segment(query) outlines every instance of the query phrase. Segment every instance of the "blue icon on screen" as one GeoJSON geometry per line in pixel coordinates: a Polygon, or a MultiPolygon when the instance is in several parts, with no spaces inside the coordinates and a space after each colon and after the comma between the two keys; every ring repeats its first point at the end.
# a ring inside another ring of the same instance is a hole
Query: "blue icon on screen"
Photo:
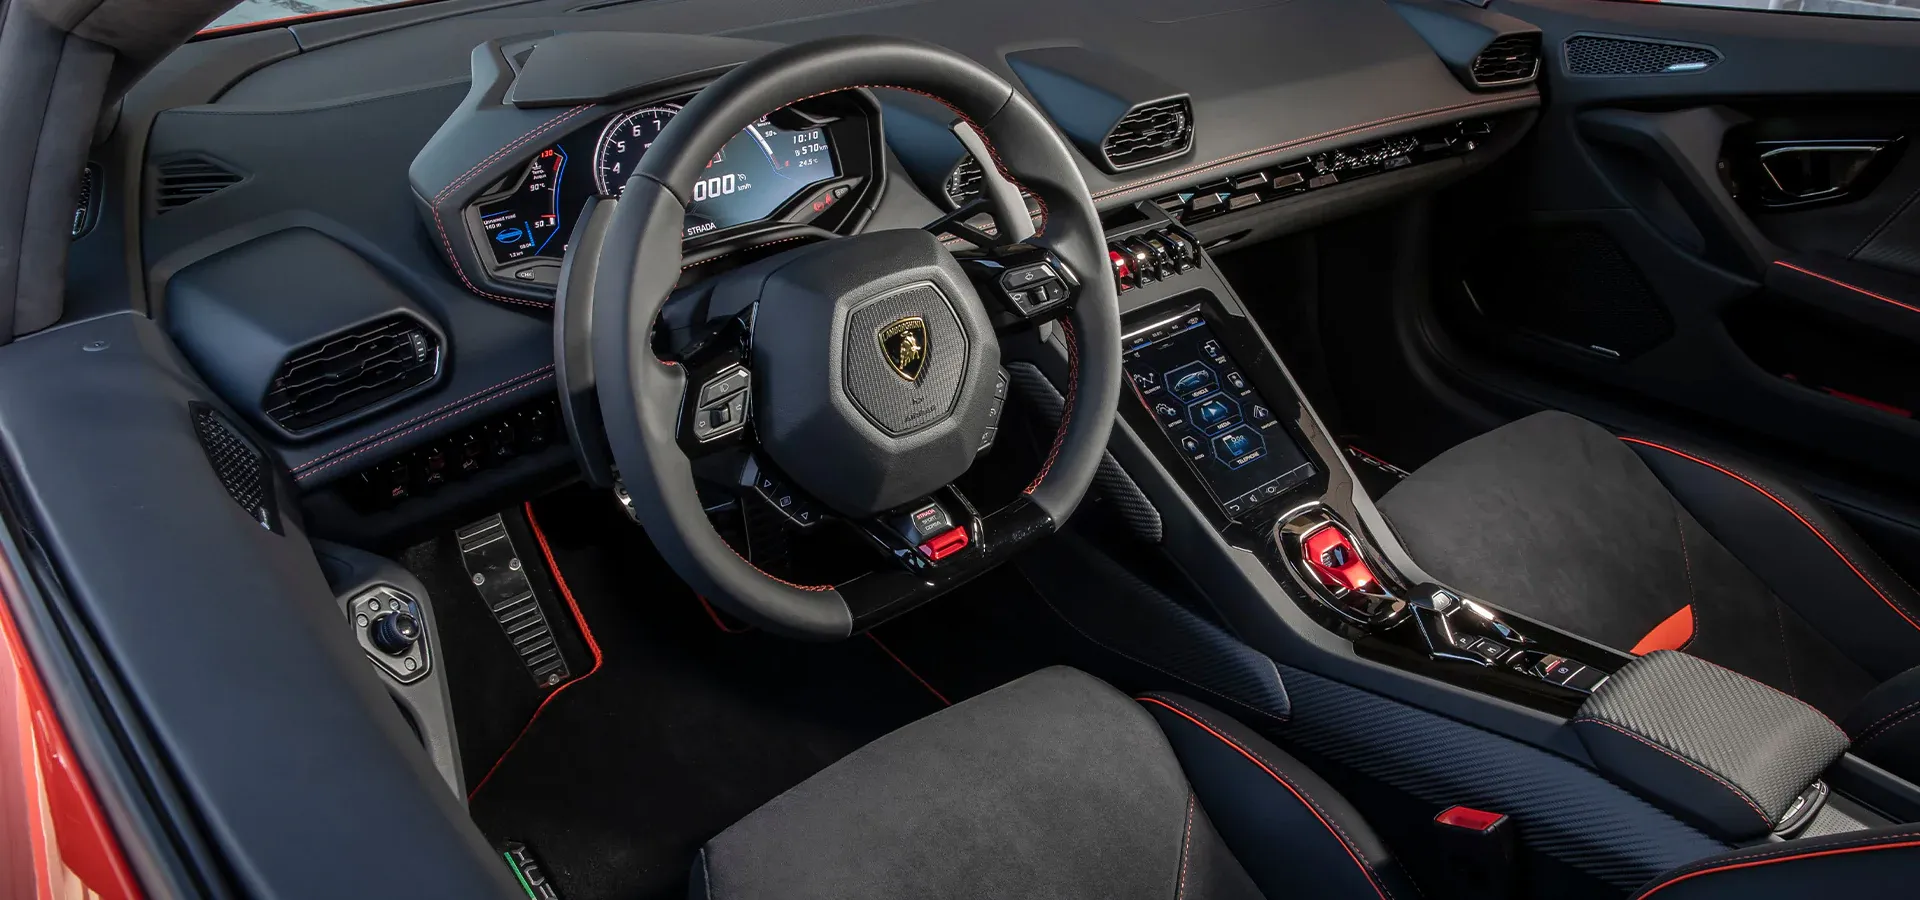
{"type": "Polygon", "coordinates": [[[1210,426],[1226,418],[1230,413],[1229,408],[1221,400],[1215,399],[1201,404],[1196,408],[1196,412],[1203,425],[1210,426]]]}
{"type": "Polygon", "coordinates": [[[524,232],[518,228],[507,228],[496,232],[494,239],[498,242],[505,244],[514,243],[518,241],[524,236],[524,232]]]}

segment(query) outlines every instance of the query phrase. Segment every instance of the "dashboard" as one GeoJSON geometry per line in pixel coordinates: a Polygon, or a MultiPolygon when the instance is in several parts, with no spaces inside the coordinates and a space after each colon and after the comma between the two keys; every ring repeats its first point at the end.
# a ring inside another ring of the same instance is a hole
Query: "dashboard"
{"type": "MultiPolygon", "coordinates": [[[[550,418],[537,405],[553,393],[552,309],[567,245],[587,206],[613,197],[681,107],[732,66],[788,43],[832,34],[891,33],[937,42],[970,56],[1037,100],[1075,147],[1089,194],[1112,228],[1145,204],[1181,216],[1200,244],[1253,240],[1375,202],[1387,192],[1424,189],[1506,152],[1524,133],[1541,96],[1528,84],[1478,91],[1385,0],[1198,0],[1170,6],[1157,0],[906,0],[807,0],[805,11],[760,0],[582,3],[578,0],[445,0],[192,42],[135,86],[100,157],[102,194],[125,206],[73,243],[69,310],[101,315],[130,307],[159,319],[197,372],[262,433],[317,515],[354,485],[398,498],[402,472],[448,472],[443,486],[414,481],[412,504],[455,503],[461,478],[516,478],[570,459],[550,448],[550,418]],[[408,359],[410,379],[391,395],[315,428],[278,427],[262,406],[280,360],[375,322],[419,343],[383,350],[408,359]],[[1167,157],[1114,166],[1073,122],[1076,98],[1187,99],[1190,143],[1167,157]],[[1499,120],[1486,134],[1362,183],[1321,158],[1469,120],[1499,120]],[[368,477],[391,470],[392,486],[368,477]]],[[[808,99],[739,131],[714,158],[682,230],[690,282],[728,255],[786,238],[922,227],[950,212],[966,159],[941,105],[899,90],[871,89],[808,99]]],[[[1193,462],[1224,505],[1298,476],[1288,443],[1260,436],[1193,462]]],[[[383,512],[333,516],[362,535],[432,514],[383,512]]],[[[1179,339],[1142,354],[1191,352],[1179,339]]]]}

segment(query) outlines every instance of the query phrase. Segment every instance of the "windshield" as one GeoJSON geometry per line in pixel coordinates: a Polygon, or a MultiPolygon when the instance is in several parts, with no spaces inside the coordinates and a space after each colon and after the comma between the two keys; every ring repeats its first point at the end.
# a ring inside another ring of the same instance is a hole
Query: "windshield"
{"type": "Polygon", "coordinates": [[[292,18],[357,11],[423,1],[419,0],[242,0],[237,5],[208,25],[202,32],[241,27],[292,18]]]}

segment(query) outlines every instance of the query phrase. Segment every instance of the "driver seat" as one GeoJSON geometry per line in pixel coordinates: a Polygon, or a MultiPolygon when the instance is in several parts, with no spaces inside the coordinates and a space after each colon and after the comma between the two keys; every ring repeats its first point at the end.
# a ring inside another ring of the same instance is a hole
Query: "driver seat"
{"type": "MultiPolygon", "coordinates": [[[[1243,724],[1182,696],[1150,693],[1135,702],[1104,683],[1073,669],[1052,667],[981,695],[884,736],[766,804],[706,844],[692,866],[692,900],[906,900],[910,898],[1028,898],[1104,900],[1421,900],[1423,895],[1355,809],[1314,773],[1243,724]]],[[[1907,825],[1746,848],[1701,860],[1657,877],[1633,895],[1634,900],[1724,900],[1805,896],[1813,891],[1860,900],[1908,896],[1920,865],[1920,836],[1907,825]]],[[[1463,885],[1429,885],[1455,897],[1463,885]]]]}

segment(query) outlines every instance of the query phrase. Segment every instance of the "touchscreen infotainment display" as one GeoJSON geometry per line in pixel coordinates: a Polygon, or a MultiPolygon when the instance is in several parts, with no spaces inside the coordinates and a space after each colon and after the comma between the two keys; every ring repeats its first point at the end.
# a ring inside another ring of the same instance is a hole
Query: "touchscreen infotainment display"
{"type": "Polygon", "coordinates": [[[1126,371],[1135,390],[1167,436],[1229,515],[1237,515],[1280,496],[1315,475],[1313,466],[1278,419],[1274,406],[1261,395],[1215,334],[1202,311],[1196,309],[1132,333],[1123,339],[1126,371]]]}

